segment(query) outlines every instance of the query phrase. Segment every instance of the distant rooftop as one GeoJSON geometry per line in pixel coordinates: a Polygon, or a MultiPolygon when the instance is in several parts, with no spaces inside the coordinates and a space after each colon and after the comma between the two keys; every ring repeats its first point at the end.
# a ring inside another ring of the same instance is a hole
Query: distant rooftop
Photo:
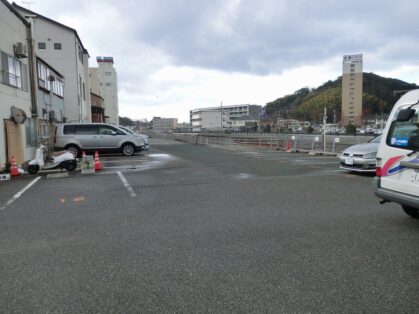
{"type": "Polygon", "coordinates": [[[108,62],[113,64],[114,62],[113,57],[104,57],[98,56],[96,59],[97,62],[100,63],[104,62],[108,62]]]}

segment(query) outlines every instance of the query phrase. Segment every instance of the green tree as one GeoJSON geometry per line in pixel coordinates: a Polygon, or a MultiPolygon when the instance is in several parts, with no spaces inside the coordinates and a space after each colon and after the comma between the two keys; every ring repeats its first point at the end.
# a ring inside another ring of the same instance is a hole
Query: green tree
{"type": "Polygon", "coordinates": [[[352,124],[348,124],[346,127],[346,134],[351,135],[357,134],[356,133],[356,126],[352,124]]]}

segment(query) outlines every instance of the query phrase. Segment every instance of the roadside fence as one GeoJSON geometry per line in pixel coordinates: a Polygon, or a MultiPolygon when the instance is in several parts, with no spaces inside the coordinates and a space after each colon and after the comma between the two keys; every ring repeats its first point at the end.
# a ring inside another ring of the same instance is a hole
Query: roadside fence
{"type": "Polygon", "coordinates": [[[368,142],[373,136],[328,135],[324,138],[322,134],[242,134],[214,134],[192,133],[173,133],[171,134],[154,134],[153,136],[157,137],[170,138],[174,140],[200,145],[247,145],[264,147],[279,150],[305,151],[309,152],[311,151],[332,153],[339,154],[348,147],[357,144],[368,142]]]}

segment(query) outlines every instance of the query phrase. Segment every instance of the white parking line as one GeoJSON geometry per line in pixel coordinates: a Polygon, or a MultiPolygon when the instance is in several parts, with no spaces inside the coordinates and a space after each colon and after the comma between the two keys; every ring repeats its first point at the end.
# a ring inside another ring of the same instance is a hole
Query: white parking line
{"type": "Polygon", "coordinates": [[[128,192],[131,197],[135,197],[137,196],[136,194],[126,179],[121,172],[118,171],[117,173],[123,184],[125,188],[126,188],[128,192]]]}
{"type": "Polygon", "coordinates": [[[14,195],[0,210],[3,210],[10,205],[16,200],[25,192],[31,187],[38,181],[42,178],[40,177],[38,177],[33,180],[21,190],[14,195]]]}

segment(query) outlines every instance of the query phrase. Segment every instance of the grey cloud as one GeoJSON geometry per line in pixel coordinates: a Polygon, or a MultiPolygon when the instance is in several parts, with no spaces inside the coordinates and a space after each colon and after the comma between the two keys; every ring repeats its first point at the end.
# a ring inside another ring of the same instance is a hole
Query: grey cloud
{"type": "Polygon", "coordinates": [[[387,69],[409,63],[418,63],[417,50],[418,35],[417,28],[417,3],[409,0],[392,1],[372,0],[353,0],[349,2],[337,0],[219,0],[206,1],[186,0],[124,0],[79,1],[65,0],[60,1],[60,12],[55,11],[55,1],[43,0],[47,16],[55,19],[57,14],[73,14],[93,3],[111,7],[118,11],[121,20],[109,21],[111,25],[124,25],[126,32],[123,38],[109,38],[108,45],[124,43],[124,39],[127,47],[132,46],[136,51],[126,49],[127,60],[134,60],[136,55],[143,58],[137,62],[153,62],[154,55],[144,55],[140,47],[148,47],[159,52],[159,59],[164,54],[169,62],[175,65],[197,67],[211,69],[262,74],[275,73],[298,66],[322,63],[334,57],[349,53],[360,53],[377,56],[383,59],[370,61],[387,69]],[[400,51],[396,48],[400,42],[400,51]]]}
{"type": "MultiPolygon", "coordinates": [[[[204,1],[184,0],[180,1],[126,1],[119,6],[120,11],[130,15],[138,39],[152,46],[158,47],[168,55],[175,64],[232,71],[263,73],[276,72],[300,65],[321,62],[337,55],[354,52],[369,53],[378,52],[388,41],[408,40],[417,41],[415,6],[411,1],[388,2],[384,1],[309,1],[305,0],[279,1],[272,0],[224,1],[204,1]]],[[[405,55],[402,51],[393,61],[395,65],[403,62],[405,55]]]]}

